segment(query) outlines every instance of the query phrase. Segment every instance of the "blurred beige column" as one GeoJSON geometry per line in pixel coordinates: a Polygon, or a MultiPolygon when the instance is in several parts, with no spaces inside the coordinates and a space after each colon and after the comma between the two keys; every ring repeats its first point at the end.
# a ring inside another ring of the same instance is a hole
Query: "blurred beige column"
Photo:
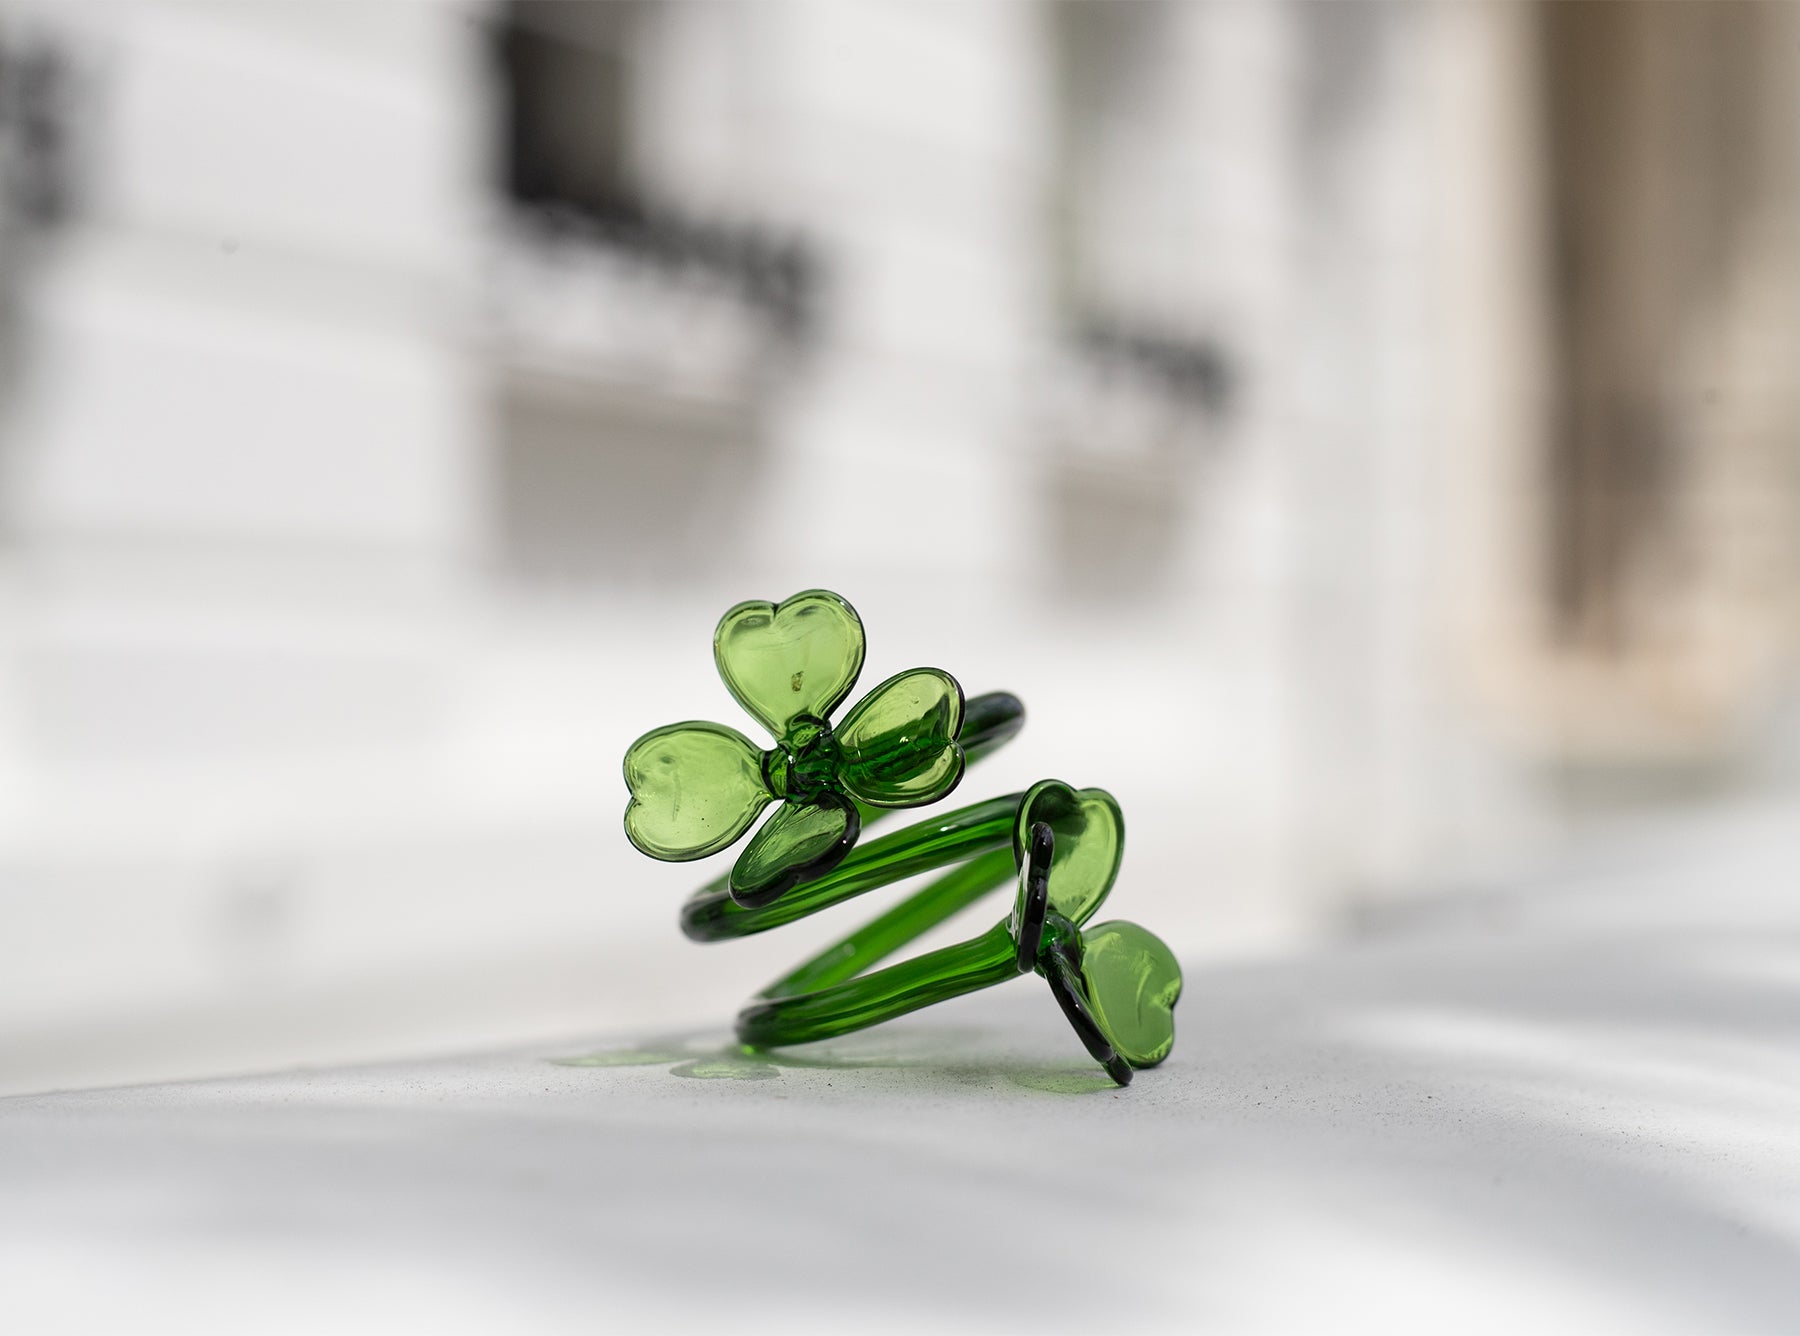
{"type": "Polygon", "coordinates": [[[1800,287],[1800,192],[1796,188],[1793,92],[1800,69],[1796,9],[1788,5],[1686,3],[1631,6],[1548,5],[1539,12],[1547,104],[1545,135],[1557,411],[1547,445],[1545,624],[1547,666],[1541,706],[1546,750],[1572,777],[1686,783],[1754,762],[1770,707],[1795,692],[1795,591],[1800,582],[1800,338],[1791,298],[1800,287]]]}

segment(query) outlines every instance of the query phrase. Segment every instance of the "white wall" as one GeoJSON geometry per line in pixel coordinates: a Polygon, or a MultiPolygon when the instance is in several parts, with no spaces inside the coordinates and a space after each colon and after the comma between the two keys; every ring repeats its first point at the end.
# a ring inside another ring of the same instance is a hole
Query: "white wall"
{"type": "Polygon", "coordinates": [[[773,223],[810,237],[826,264],[821,323],[809,348],[697,408],[655,388],[620,397],[615,365],[544,385],[537,351],[483,322],[484,247],[505,245],[485,173],[494,93],[477,9],[445,5],[141,5],[39,12],[91,70],[95,194],[30,286],[28,377],[6,420],[14,533],[5,556],[4,716],[10,740],[0,947],[0,1084],[107,1079],[491,1041],[542,1030],[726,1022],[735,1003],[832,925],[706,952],[679,939],[674,908],[702,872],[647,863],[620,838],[618,756],[642,729],[695,714],[740,722],[707,661],[712,621],[729,602],[824,584],[853,599],[870,629],[869,681],[924,661],[1027,698],[1032,723],[1014,748],[970,774],[970,800],[1051,775],[1115,789],[1132,824],[1117,906],[1196,954],[1286,942],[1427,871],[1456,747],[1434,559],[1458,538],[1442,521],[1427,302],[1440,259],[1419,233],[1431,96],[1425,12],[1394,8],[1344,71],[1345,104],[1310,124],[1304,95],[1332,44],[1301,5],[1171,5],[1137,114],[1147,158],[1094,189],[1113,294],[1216,325],[1240,381],[1231,413],[1205,428],[1196,465],[1171,466],[1067,403],[1048,237],[1056,155],[1046,15],[1025,3],[769,2],[656,6],[647,36],[640,162],[657,194],[693,210],[773,223]],[[608,576],[549,590],[507,570],[499,460],[547,432],[594,445],[594,514],[679,512],[691,485],[710,508],[702,526],[646,523],[608,576]],[[1151,511],[1174,517],[1169,568],[1100,600],[1070,570],[1128,540],[1151,511]],[[1090,496],[1096,518],[1072,544],[1056,517],[1090,496]]]}

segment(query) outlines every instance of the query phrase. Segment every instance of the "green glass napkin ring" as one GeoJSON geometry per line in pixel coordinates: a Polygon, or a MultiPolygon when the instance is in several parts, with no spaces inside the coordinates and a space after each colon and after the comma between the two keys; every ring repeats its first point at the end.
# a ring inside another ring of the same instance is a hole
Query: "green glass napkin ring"
{"type": "Polygon", "coordinates": [[[681,913],[682,930],[695,941],[711,941],[763,932],[921,872],[950,869],[868,924],[773,983],[739,1013],[740,1041],[761,1048],[832,1038],[1028,972],[1041,974],[1087,1050],[1120,1085],[1169,1056],[1182,975],[1172,954],[1154,934],[1125,920],[1086,926],[1112,889],[1123,853],[1124,817],[1112,795],[1051,780],[916,824],[857,847],[862,828],[891,809],[935,803],[956,788],[967,764],[1008,741],[1023,726],[1024,706],[1006,692],[965,699],[957,680],[935,667],[910,670],[883,681],[833,725],[829,718],[853,688],[865,657],[862,623],[847,600],[813,589],[778,604],[748,601],[726,612],[713,639],[717,666],[730,692],[776,739],[766,751],[726,725],[693,721],[653,730],[632,743],[625,757],[627,835],[640,851],[667,862],[701,858],[734,844],[769,804],[779,804],[727,873],[692,896],[681,913]],[[1017,887],[1009,917],[974,939],[877,970],[871,968],[959,910],[1009,883],[1017,887]]]}

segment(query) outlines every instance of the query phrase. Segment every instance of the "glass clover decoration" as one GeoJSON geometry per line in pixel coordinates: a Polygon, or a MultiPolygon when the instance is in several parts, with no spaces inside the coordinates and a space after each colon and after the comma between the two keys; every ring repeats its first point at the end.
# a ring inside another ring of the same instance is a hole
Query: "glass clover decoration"
{"type": "Polygon", "coordinates": [[[763,750],[731,726],[693,720],[654,729],[633,742],[623,761],[629,797],[624,820],[626,834],[639,851],[663,861],[686,861],[706,857],[733,845],[771,803],[779,806],[741,851],[729,875],[730,898],[746,908],[770,903],[793,887],[829,872],[851,851],[860,835],[864,809],[904,808],[936,802],[954,790],[964,773],[962,688],[950,674],[932,667],[901,672],[872,689],[833,726],[831,715],[850,694],[864,665],[865,639],[862,622],[847,600],[815,588],[780,602],[746,601],[729,609],[714,634],[715,666],[732,696],[771,736],[775,745],[763,750]]]}
{"type": "Polygon", "coordinates": [[[936,668],[912,669],[882,682],[833,725],[831,715],[851,693],[864,661],[864,634],[857,613],[837,594],[813,589],[776,604],[746,601],[728,611],[714,634],[715,663],[729,691],[775,740],[766,750],[724,724],[691,721],[653,730],[633,742],[625,757],[626,831],[636,848],[663,861],[690,860],[719,852],[740,838],[771,803],[779,805],[723,877],[693,893],[681,911],[682,931],[701,943],[761,933],[924,872],[938,874],[879,916],[771,983],[738,1012],[737,1040],[754,1052],[834,1038],[947,999],[1035,972],[1043,977],[1082,1044],[1118,1085],[1169,1057],[1182,981],[1177,958],[1155,934],[1124,919],[1086,926],[1114,888],[1124,851],[1124,815],[1110,792],[1050,780],[924,820],[854,848],[865,821],[884,809],[935,803],[956,788],[967,764],[1008,741],[1024,723],[1024,704],[1006,691],[966,699],[956,679],[936,668]],[[976,937],[886,965],[886,958],[1010,881],[1018,886],[1011,915],[976,937]]]}

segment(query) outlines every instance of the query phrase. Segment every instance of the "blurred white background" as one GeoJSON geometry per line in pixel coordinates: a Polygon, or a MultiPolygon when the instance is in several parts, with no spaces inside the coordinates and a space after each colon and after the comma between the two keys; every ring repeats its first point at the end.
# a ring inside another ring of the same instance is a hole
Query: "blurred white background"
{"type": "Polygon", "coordinates": [[[1800,330],[1791,308],[1800,268],[1800,6],[770,0],[643,3],[6,3],[0,28],[0,1091],[337,1061],[627,1026],[713,1024],[835,922],[705,951],[680,938],[675,910],[708,869],[650,863],[624,842],[619,756],[642,730],[689,716],[747,726],[713,675],[709,634],[728,604],[825,585],[853,601],[870,631],[868,682],[921,663],[1026,699],[1027,732],[964,782],[969,801],[1050,776],[1112,788],[1127,810],[1131,846],[1115,903],[1193,958],[1276,950],[1439,895],[1594,824],[1791,791],[1800,766],[1800,330]]]}

